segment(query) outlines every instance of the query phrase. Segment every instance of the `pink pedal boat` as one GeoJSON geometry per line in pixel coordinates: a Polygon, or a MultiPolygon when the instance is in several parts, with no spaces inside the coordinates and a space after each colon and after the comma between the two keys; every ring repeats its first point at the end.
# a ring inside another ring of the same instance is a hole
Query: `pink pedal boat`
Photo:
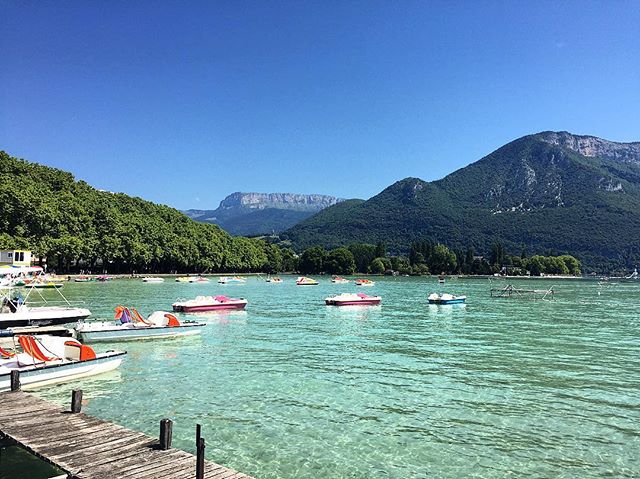
{"type": "Polygon", "coordinates": [[[381,302],[381,296],[370,296],[363,293],[359,293],[355,294],[351,293],[342,293],[342,294],[326,298],[325,303],[326,305],[341,306],[366,305],[379,305],[381,302]]]}
{"type": "Polygon", "coordinates": [[[240,298],[230,298],[223,295],[213,297],[211,296],[198,296],[194,299],[185,301],[179,301],[172,304],[173,312],[194,313],[221,310],[237,310],[244,309],[247,304],[247,300],[240,298]]]}

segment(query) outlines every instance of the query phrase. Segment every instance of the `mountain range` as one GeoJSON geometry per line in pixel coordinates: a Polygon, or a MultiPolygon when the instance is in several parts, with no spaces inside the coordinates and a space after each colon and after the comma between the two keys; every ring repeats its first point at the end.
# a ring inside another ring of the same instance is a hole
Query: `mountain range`
{"type": "Polygon", "coordinates": [[[487,253],[496,241],[514,253],[568,253],[578,256],[584,264],[599,269],[613,265],[633,267],[640,259],[640,143],[618,143],[591,136],[580,136],[565,132],[541,132],[512,141],[481,159],[437,181],[427,182],[417,178],[407,178],[393,184],[367,201],[348,200],[327,208],[289,229],[281,236],[300,248],[319,245],[334,247],[356,242],[373,243],[384,240],[392,251],[406,251],[412,241],[427,239],[440,242],[454,248],[473,247],[478,254],[487,253]]]}
{"type": "Polygon", "coordinates": [[[186,215],[198,221],[217,224],[232,235],[253,236],[267,234],[279,233],[293,226],[325,208],[340,203],[342,199],[331,196],[315,194],[269,193],[251,193],[235,192],[225,198],[216,210],[202,210],[192,209],[184,211],[186,215]]]}

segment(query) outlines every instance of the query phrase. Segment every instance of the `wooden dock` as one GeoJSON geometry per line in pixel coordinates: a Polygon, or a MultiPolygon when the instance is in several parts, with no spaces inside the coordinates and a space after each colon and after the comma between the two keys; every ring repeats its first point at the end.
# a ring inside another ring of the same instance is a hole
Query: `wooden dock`
{"type": "MultiPolygon", "coordinates": [[[[40,458],[64,471],[69,479],[110,479],[117,478],[150,479],[154,478],[189,479],[199,477],[210,479],[252,479],[246,475],[205,460],[197,477],[196,472],[197,456],[177,449],[162,450],[159,440],[104,420],[98,419],[82,413],[73,413],[22,391],[0,393],[0,435],[6,437],[40,458]]],[[[171,430],[169,425],[168,435],[165,427],[163,444],[170,446],[171,430]]],[[[202,458],[204,458],[204,440],[202,444],[202,458]]],[[[73,403],[78,403],[77,397],[73,403]]]]}

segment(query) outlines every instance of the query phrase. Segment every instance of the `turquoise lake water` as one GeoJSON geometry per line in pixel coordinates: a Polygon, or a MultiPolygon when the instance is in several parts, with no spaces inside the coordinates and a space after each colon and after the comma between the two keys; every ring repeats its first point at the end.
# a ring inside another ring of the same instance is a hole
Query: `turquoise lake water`
{"type": "Polygon", "coordinates": [[[62,289],[69,300],[84,300],[96,317],[111,317],[116,304],[137,306],[144,315],[155,310],[169,310],[173,300],[204,294],[222,294],[249,299],[246,312],[198,316],[209,323],[201,337],[159,341],[97,345],[95,350],[125,349],[130,353],[119,371],[95,378],[39,390],[38,395],[68,405],[71,389],[83,388],[86,412],[156,436],[161,418],[174,419],[174,446],[193,452],[195,423],[202,424],[209,459],[259,478],[502,478],[506,477],[557,478],[640,477],[640,284],[613,284],[602,288],[594,281],[515,281],[516,286],[541,289],[554,285],[557,292],[555,301],[490,299],[489,288],[507,284],[480,279],[449,280],[443,287],[433,278],[378,278],[372,288],[330,284],[329,278],[319,278],[320,286],[296,287],[291,276],[281,285],[250,277],[245,285],[183,284],[168,280],[163,284],[144,284],[137,280],[122,280],[109,283],[69,283],[62,289]],[[324,307],[323,299],[329,295],[359,291],[383,296],[381,307],[324,307]],[[467,306],[428,306],[426,296],[434,290],[468,294],[467,306]]]}

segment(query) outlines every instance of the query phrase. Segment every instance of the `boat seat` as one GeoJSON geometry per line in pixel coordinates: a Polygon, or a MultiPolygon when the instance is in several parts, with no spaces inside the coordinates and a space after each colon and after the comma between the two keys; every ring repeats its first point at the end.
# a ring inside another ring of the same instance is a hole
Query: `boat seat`
{"type": "Polygon", "coordinates": [[[95,352],[90,346],[84,345],[76,341],[71,340],[64,343],[65,347],[65,354],[69,359],[73,359],[83,361],[97,358],[95,352]],[[69,348],[69,354],[67,354],[67,348],[69,348]]]}
{"type": "Polygon", "coordinates": [[[178,319],[173,315],[169,313],[168,313],[164,315],[168,320],[167,326],[172,327],[180,326],[181,325],[178,319]]]}
{"type": "Polygon", "coordinates": [[[52,361],[61,360],[61,358],[56,356],[47,356],[42,350],[39,344],[33,336],[24,335],[26,336],[18,336],[18,341],[24,352],[35,359],[39,361],[46,362],[52,361]]]}
{"type": "Polygon", "coordinates": [[[12,352],[0,347],[0,357],[4,359],[8,359],[13,357],[15,356],[15,352],[12,352]]]}
{"type": "Polygon", "coordinates": [[[153,325],[153,323],[148,321],[143,318],[139,312],[135,308],[131,308],[131,310],[135,316],[135,319],[140,322],[141,322],[146,325],[153,325]]]}

